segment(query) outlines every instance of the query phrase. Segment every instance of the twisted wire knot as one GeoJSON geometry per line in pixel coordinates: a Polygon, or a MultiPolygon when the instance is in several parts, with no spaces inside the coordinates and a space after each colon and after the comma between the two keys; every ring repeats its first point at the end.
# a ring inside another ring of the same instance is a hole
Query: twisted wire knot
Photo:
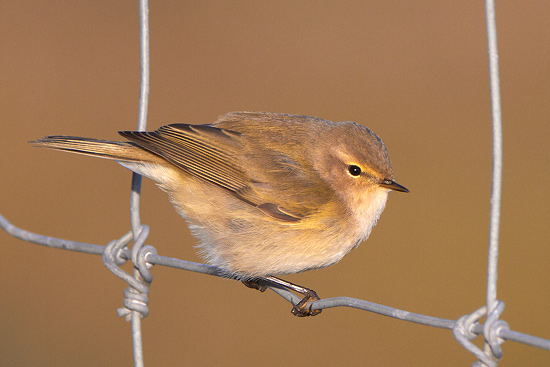
{"type": "Polygon", "coordinates": [[[139,232],[134,240],[134,244],[130,253],[127,247],[133,237],[131,230],[119,239],[111,241],[106,247],[102,257],[104,265],[114,274],[129,284],[129,287],[124,290],[124,294],[123,307],[117,310],[118,315],[130,322],[131,312],[138,312],[142,318],[149,314],[148,303],[149,284],[153,281],[153,277],[149,269],[153,266],[145,261],[148,255],[157,253],[153,247],[148,245],[144,247],[144,243],[149,233],[149,226],[143,225],[139,227],[139,232]],[[135,268],[133,276],[129,274],[119,267],[130,258],[135,268]]]}
{"type": "Polygon", "coordinates": [[[141,318],[147,317],[149,313],[148,302],[149,302],[148,295],[130,286],[126,288],[123,292],[124,298],[123,303],[124,307],[117,309],[117,313],[119,317],[124,317],[126,321],[130,321],[132,311],[138,312],[141,318]]]}
{"type": "Polygon", "coordinates": [[[499,337],[501,330],[510,328],[504,320],[498,320],[504,309],[504,303],[498,300],[496,307],[487,315],[487,307],[483,306],[471,314],[460,317],[455,325],[453,329],[453,334],[456,340],[465,348],[477,357],[478,360],[471,365],[474,367],[480,367],[484,366],[491,367],[497,367],[498,360],[502,359],[503,352],[500,346],[505,340],[499,337]],[[486,341],[490,348],[490,352],[485,352],[469,341],[478,336],[473,331],[475,326],[479,325],[479,321],[483,316],[487,316],[482,333],[486,341]]]}
{"type": "Polygon", "coordinates": [[[505,340],[499,337],[500,331],[504,329],[509,329],[508,323],[502,320],[498,320],[500,316],[504,310],[504,303],[501,301],[497,301],[497,305],[487,317],[483,330],[483,334],[486,341],[490,347],[493,354],[497,359],[501,359],[503,355],[502,349],[500,346],[505,340]]]}

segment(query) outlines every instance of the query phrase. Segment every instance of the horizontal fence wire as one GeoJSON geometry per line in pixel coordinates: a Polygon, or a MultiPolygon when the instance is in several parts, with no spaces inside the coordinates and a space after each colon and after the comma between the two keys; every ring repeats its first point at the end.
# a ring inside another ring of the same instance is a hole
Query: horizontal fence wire
{"type": "MultiPolygon", "coordinates": [[[[444,319],[410,312],[387,306],[359,299],[347,297],[334,297],[311,302],[311,309],[325,309],[337,307],[349,307],[367,311],[394,318],[419,324],[446,329],[455,329],[461,326],[465,327],[465,333],[478,335],[484,333],[483,325],[477,322],[481,316],[474,322],[465,323],[458,320],[444,319]]],[[[97,245],[55,238],[32,233],[16,227],[0,214],[0,227],[13,236],[22,240],[49,247],[93,254],[100,255],[106,250],[106,246],[97,245]]],[[[163,256],[159,255],[151,249],[150,245],[148,251],[141,252],[139,261],[154,265],[158,265],[220,277],[225,277],[224,273],[218,268],[214,266],[163,256]]],[[[550,351],[550,340],[530,335],[500,327],[496,332],[496,337],[536,347],[550,351]]],[[[302,298],[287,290],[270,284],[266,284],[270,289],[292,304],[299,302],[302,298]]],[[[127,260],[131,259],[131,251],[123,247],[117,257],[127,260]]],[[[132,237],[131,230],[120,239],[130,241],[132,237]]]]}
{"type": "MultiPolygon", "coordinates": [[[[409,322],[451,330],[457,341],[478,358],[474,366],[496,367],[502,355],[500,344],[506,340],[521,343],[550,351],[550,340],[511,330],[506,322],[499,319],[504,309],[504,303],[496,299],[496,290],[500,204],[500,189],[502,173],[502,130],[498,73],[498,62],[494,0],[486,0],[486,9],[491,89],[493,131],[493,174],[491,204],[486,305],[455,320],[440,318],[414,313],[359,299],[347,297],[337,297],[317,300],[309,303],[310,310],[318,310],[339,307],[349,307],[371,312],[409,322]],[[482,334],[485,342],[483,351],[469,341],[482,334]],[[479,320],[485,316],[485,323],[481,324],[479,320]]],[[[153,265],[157,265],[221,277],[228,277],[221,270],[213,266],[158,255],[155,248],[144,244],[149,232],[148,226],[141,224],[139,210],[141,176],[134,173],[132,180],[132,187],[130,203],[131,211],[131,230],[120,238],[112,241],[106,246],[85,243],[45,236],[27,231],[15,226],[0,214],[0,228],[4,229],[8,234],[25,241],[53,248],[100,255],[107,268],[130,285],[124,292],[124,307],[118,310],[118,314],[131,322],[134,353],[134,366],[139,367],[144,366],[140,319],[148,315],[148,288],[153,279],[150,269],[153,265]],[[131,276],[119,267],[129,260],[134,264],[134,271],[131,276]],[[131,249],[127,246],[133,241],[131,249]]],[[[145,130],[148,105],[149,83],[149,45],[148,4],[147,0],[139,0],[141,80],[137,130],[145,130]]],[[[294,305],[302,299],[285,288],[262,281],[265,286],[294,305]]]]}

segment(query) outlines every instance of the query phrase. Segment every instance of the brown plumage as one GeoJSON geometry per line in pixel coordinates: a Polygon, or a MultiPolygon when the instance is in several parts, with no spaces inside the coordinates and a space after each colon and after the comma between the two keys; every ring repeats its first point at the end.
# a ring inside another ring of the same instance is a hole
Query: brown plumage
{"type": "Polygon", "coordinates": [[[395,183],[388,153],[382,141],[367,128],[352,122],[334,122],[306,116],[256,112],[236,112],[221,116],[214,124],[200,125],[176,124],[164,126],[153,132],[120,131],[128,142],[116,142],[65,136],[51,136],[35,141],[35,145],[116,160],[119,164],[155,181],[167,193],[179,213],[188,220],[192,232],[200,241],[198,249],[207,262],[223,269],[227,274],[244,280],[291,273],[328,266],[338,261],[362,240],[367,238],[384,207],[389,190],[408,191],[395,183]]]}

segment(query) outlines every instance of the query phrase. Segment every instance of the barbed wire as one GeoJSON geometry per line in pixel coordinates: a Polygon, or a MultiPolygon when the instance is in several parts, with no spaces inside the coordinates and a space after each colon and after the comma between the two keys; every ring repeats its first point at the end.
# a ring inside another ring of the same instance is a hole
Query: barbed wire
{"type": "MultiPolygon", "coordinates": [[[[508,324],[499,318],[504,309],[504,303],[496,298],[496,290],[501,187],[502,175],[502,129],[498,72],[498,59],[494,0],[486,0],[486,11],[489,57],[493,134],[493,171],[489,236],[487,287],[486,305],[455,320],[440,318],[414,313],[359,299],[347,297],[336,297],[314,301],[309,304],[310,309],[317,310],[339,307],[351,307],[406,321],[429,326],[452,330],[455,339],[478,359],[472,366],[496,367],[503,354],[500,345],[507,340],[532,346],[550,351],[550,340],[511,330],[508,324]],[[483,350],[470,342],[479,335],[483,335],[485,341],[483,350]],[[485,316],[485,324],[479,321],[485,316]]],[[[153,265],[159,265],[226,278],[227,274],[214,266],[158,255],[155,247],[145,244],[149,231],[149,227],[140,223],[140,207],[141,176],[133,173],[130,203],[131,230],[116,240],[111,241],[105,246],[67,240],[38,234],[18,228],[0,214],[0,228],[4,229],[8,234],[25,241],[53,248],[92,254],[101,255],[104,264],[114,274],[129,284],[124,293],[123,307],[117,310],[118,315],[131,322],[134,354],[134,366],[139,367],[143,366],[143,353],[141,333],[141,319],[149,314],[148,303],[149,286],[153,279],[150,269],[153,265]],[[120,267],[129,260],[133,263],[134,271],[132,276],[120,267]],[[131,249],[127,246],[132,242],[131,249]]],[[[148,0],[139,0],[141,80],[137,130],[143,131],[146,127],[149,89],[149,41],[148,0]]],[[[294,305],[302,299],[287,289],[264,281],[259,282],[294,305]]]]}

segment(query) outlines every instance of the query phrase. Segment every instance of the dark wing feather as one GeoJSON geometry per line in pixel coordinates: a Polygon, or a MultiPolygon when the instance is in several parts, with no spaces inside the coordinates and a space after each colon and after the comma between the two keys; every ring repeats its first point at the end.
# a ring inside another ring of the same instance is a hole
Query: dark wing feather
{"type": "Polygon", "coordinates": [[[302,215],[294,215],[281,211],[279,205],[268,202],[253,188],[254,182],[244,171],[241,167],[239,157],[243,150],[243,145],[240,132],[218,128],[208,125],[171,124],[152,132],[122,131],[118,133],[144,149],[162,157],[185,172],[226,189],[245,202],[256,207],[266,214],[273,218],[289,222],[301,220],[302,215]]]}
{"type": "MultiPolygon", "coordinates": [[[[235,164],[235,159],[222,147],[228,143],[235,146],[236,142],[230,141],[232,136],[220,133],[213,140],[211,136],[201,136],[206,129],[193,127],[189,125],[175,124],[162,127],[156,131],[150,132],[121,131],[120,134],[145,149],[161,156],[171,163],[183,170],[195,176],[206,180],[229,190],[237,192],[246,186],[246,179],[243,173],[235,164]],[[229,140],[224,142],[220,137],[229,140]]],[[[208,131],[212,133],[212,129],[221,130],[216,128],[209,127],[208,131]]]]}

